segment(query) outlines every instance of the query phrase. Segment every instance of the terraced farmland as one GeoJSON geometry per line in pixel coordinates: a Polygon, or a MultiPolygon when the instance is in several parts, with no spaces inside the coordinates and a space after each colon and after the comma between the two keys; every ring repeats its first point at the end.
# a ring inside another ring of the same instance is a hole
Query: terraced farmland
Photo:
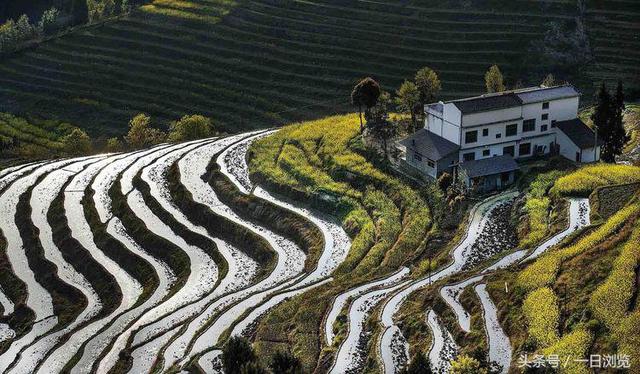
{"type": "MultiPolygon", "coordinates": [[[[155,0],[124,18],[81,29],[0,61],[0,110],[35,114],[67,121],[88,129],[90,133],[104,135],[123,134],[128,119],[142,111],[164,125],[186,114],[200,113],[212,117],[221,128],[227,130],[266,127],[343,111],[348,108],[348,94],[354,81],[365,75],[373,75],[390,91],[425,65],[433,67],[443,80],[443,97],[462,97],[484,91],[483,75],[489,65],[497,63],[505,70],[511,85],[520,78],[538,84],[542,77],[527,77],[522,68],[531,41],[542,39],[550,22],[571,22],[578,12],[572,1],[539,2],[533,0],[476,2],[440,1],[259,1],[199,0],[175,1],[155,0]]],[[[595,65],[587,69],[591,75],[570,80],[590,92],[592,83],[602,78],[613,79],[623,78],[628,85],[638,84],[638,43],[636,19],[640,13],[632,0],[607,1],[606,12],[593,1],[587,1],[587,32],[594,45],[595,65]]],[[[544,70],[540,59],[536,58],[536,69],[544,70]]]]}
{"type": "Polygon", "coordinates": [[[231,335],[240,335],[266,312],[288,298],[331,281],[329,276],[344,259],[351,241],[344,231],[325,217],[283,201],[265,191],[243,196],[251,186],[244,157],[249,142],[264,134],[250,133],[231,137],[160,146],[143,151],[28,164],[3,170],[1,176],[0,206],[2,210],[2,276],[0,280],[0,371],[15,373],[89,372],[171,370],[193,365],[212,366],[213,360],[206,360],[231,335]],[[246,205],[247,200],[261,208],[257,211],[246,205]]]}

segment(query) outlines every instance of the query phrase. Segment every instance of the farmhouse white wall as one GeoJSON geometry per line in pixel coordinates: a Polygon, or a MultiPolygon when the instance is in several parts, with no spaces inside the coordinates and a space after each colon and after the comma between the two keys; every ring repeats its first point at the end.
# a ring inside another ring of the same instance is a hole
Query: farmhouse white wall
{"type": "Polygon", "coordinates": [[[573,161],[576,161],[576,153],[581,151],[562,131],[557,131],[556,136],[556,142],[559,146],[559,153],[566,158],[573,161]]]}

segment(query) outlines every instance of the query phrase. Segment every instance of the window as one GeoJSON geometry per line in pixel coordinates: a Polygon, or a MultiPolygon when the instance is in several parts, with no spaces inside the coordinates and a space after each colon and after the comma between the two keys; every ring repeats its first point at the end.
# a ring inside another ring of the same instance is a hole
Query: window
{"type": "Polygon", "coordinates": [[[489,130],[487,129],[483,129],[482,131],[482,135],[484,136],[488,136],[489,134],[489,130]]]}
{"type": "Polygon", "coordinates": [[[519,145],[519,156],[523,156],[528,155],[531,153],[531,144],[529,143],[523,143],[519,145]]]}
{"type": "Polygon", "coordinates": [[[501,133],[497,133],[496,135],[496,139],[500,139],[502,135],[501,133]]]}
{"type": "Polygon", "coordinates": [[[543,132],[547,131],[548,127],[547,125],[541,125],[541,132],[543,132]]]}
{"type": "Polygon", "coordinates": [[[543,111],[545,109],[549,109],[549,102],[544,102],[542,103],[542,107],[543,111]]]}
{"type": "Polygon", "coordinates": [[[535,148],[535,154],[544,154],[545,152],[545,146],[543,145],[536,145],[535,148]]]}
{"type": "Polygon", "coordinates": [[[552,120],[551,123],[551,127],[554,128],[556,127],[556,120],[552,120]]]}
{"type": "Polygon", "coordinates": [[[506,137],[518,135],[517,134],[517,124],[511,124],[506,126],[506,137]]]}
{"type": "Polygon", "coordinates": [[[515,150],[514,146],[507,146],[503,147],[503,155],[510,155],[513,157],[515,154],[515,150]]]}
{"type": "Polygon", "coordinates": [[[483,156],[490,156],[490,150],[488,149],[484,150],[483,151],[483,156]]]}
{"type": "Polygon", "coordinates": [[[429,159],[427,159],[427,165],[432,168],[436,167],[435,166],[435,162],[433,160],[429,159]]]}
{"type": "Polygon", "coordinates": [[[471,161],[475,160],[475,152],[469,152],[471,153],[467,153],[463,154],[463,160],[466,161],[471,161]]]}
{"type": "Polygon", "coordinates": [[[546,113],[544,114],[542,114],[541,119],[541,120],[545,121],[543,120],[548,120],[548,114],[546,113]]]}
{"type": "Polygon", "coordinates": [[[475,131],[469,131],[465,133],[465,143],[475,143],[477,140],[477,130],[473,130],[475,131]]]}
{"type": "Polygon", "coordinates": [[[413,156],[414,160],[418,161],[422,161],[422,159],[421,155],[420,155],[416,153],[415,152],[413,156]]]}
{"type": "Polygon", "coordinates": [[[523,122],[523,132],[527,132],[534,131],[535,129],[535,119],[529,119],[524,121],[523,122]]]}

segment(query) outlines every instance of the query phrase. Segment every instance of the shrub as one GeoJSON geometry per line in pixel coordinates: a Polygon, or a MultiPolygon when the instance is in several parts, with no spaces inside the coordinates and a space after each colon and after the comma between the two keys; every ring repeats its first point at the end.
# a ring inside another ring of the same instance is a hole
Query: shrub
{"type": "Polygon", "coordinates": [[[145,148],[163,142],[167,135],[163,132],[150,126],[150,117],[142,113],[133,117],[129,123],[129,131],[125,138],[126,142],[131,148],[136,149],[145,148]]]}
{"type": "Polygon", "coordinates": [[[282,374],[302,374],[304,371],[300,360],[288,352],[277,351],[272,357],[269,367],[273,373],[282,374]]]}
{"type": "Polygon", "coordinates": [[[233,336],[228,340],[224,347],[222,357],[222,362],[225,374],[241,374],[242,367],[248,363],[256,361],[256,356],[250,343],[247,339],[233,336]]]}
{"type": "Polygon", "coordinates": [[[179,120],[171,124],[169,135],[169,141],[175,142],[184,141],[195,140],[210,137],[212,134],[212,123],[210,119],[200,115],[186,115],[179,120]]]}
{"type": "Polygon", "coordinates": [[[487,370],[481,367],[481,365],[479,361],[469,356],[465,355],[460,355],[459,357],[451,362],[450,374],[486,374],[487,370]]]}
{"type": "Polygon", "coordinates": [[[61,139],[63,144],[63,149],[66,154],[73,155],[82,155],[87,154],[91,152],[92,148],[91,138],[83,131],[79,129],[74,129],[71,133],[65,136],[61,139]]]}
{"type": "Polygon", "coordinates": [[[121,152],[124,148],[123,144],[122,144],[121,140],[116,137],[115,137],[107,139],[106,148],[107,152],[113,153],[117,152],[121,152]]]}

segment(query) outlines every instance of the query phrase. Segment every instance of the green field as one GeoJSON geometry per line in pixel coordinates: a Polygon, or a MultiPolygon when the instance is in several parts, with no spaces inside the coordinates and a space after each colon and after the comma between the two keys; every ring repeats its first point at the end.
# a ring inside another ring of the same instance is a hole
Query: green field
{"type": "MultiPolygon", "coordinates": [[[[165,124],[186,114],[199,113],[212,117],[226,131],[277,125],[348,110],[348,93],[355,80],[365,75],[372,75],[391,91],[423,65],[434,67],[443,81],[443,97],[455,97],[479,93],[484,90],[483,74],[490,64],[498,63],[505,72],[509,86],[521,79],[526,83],[539,83],[550,62],[529,52],[530,42],[542,39],[550,23],[571,23],[578,10],[573,1],[538,2],[533,0],[469,2],[447,1],[303,1],[155,0],[122,19],[87,27],[0,61],[0,110],[23,114],[29,113],[70,122],[89,130],[92,135],[112,135],[125,133],[127,120],[137,112],[147,112],[156,122],[165,124]]],[[[584,16],[595,59],[584,76],[570,80],[588,93],[596,80],[623,78],[628,86],[637,81],[640,57],[638,53],[637,17],[640,13],[631,0],[607,1],[606,9],[600,9],[596,1],[589,1],[584,16]]],[[[558,79],[571,78],[560,74],[558,79]]]]}

